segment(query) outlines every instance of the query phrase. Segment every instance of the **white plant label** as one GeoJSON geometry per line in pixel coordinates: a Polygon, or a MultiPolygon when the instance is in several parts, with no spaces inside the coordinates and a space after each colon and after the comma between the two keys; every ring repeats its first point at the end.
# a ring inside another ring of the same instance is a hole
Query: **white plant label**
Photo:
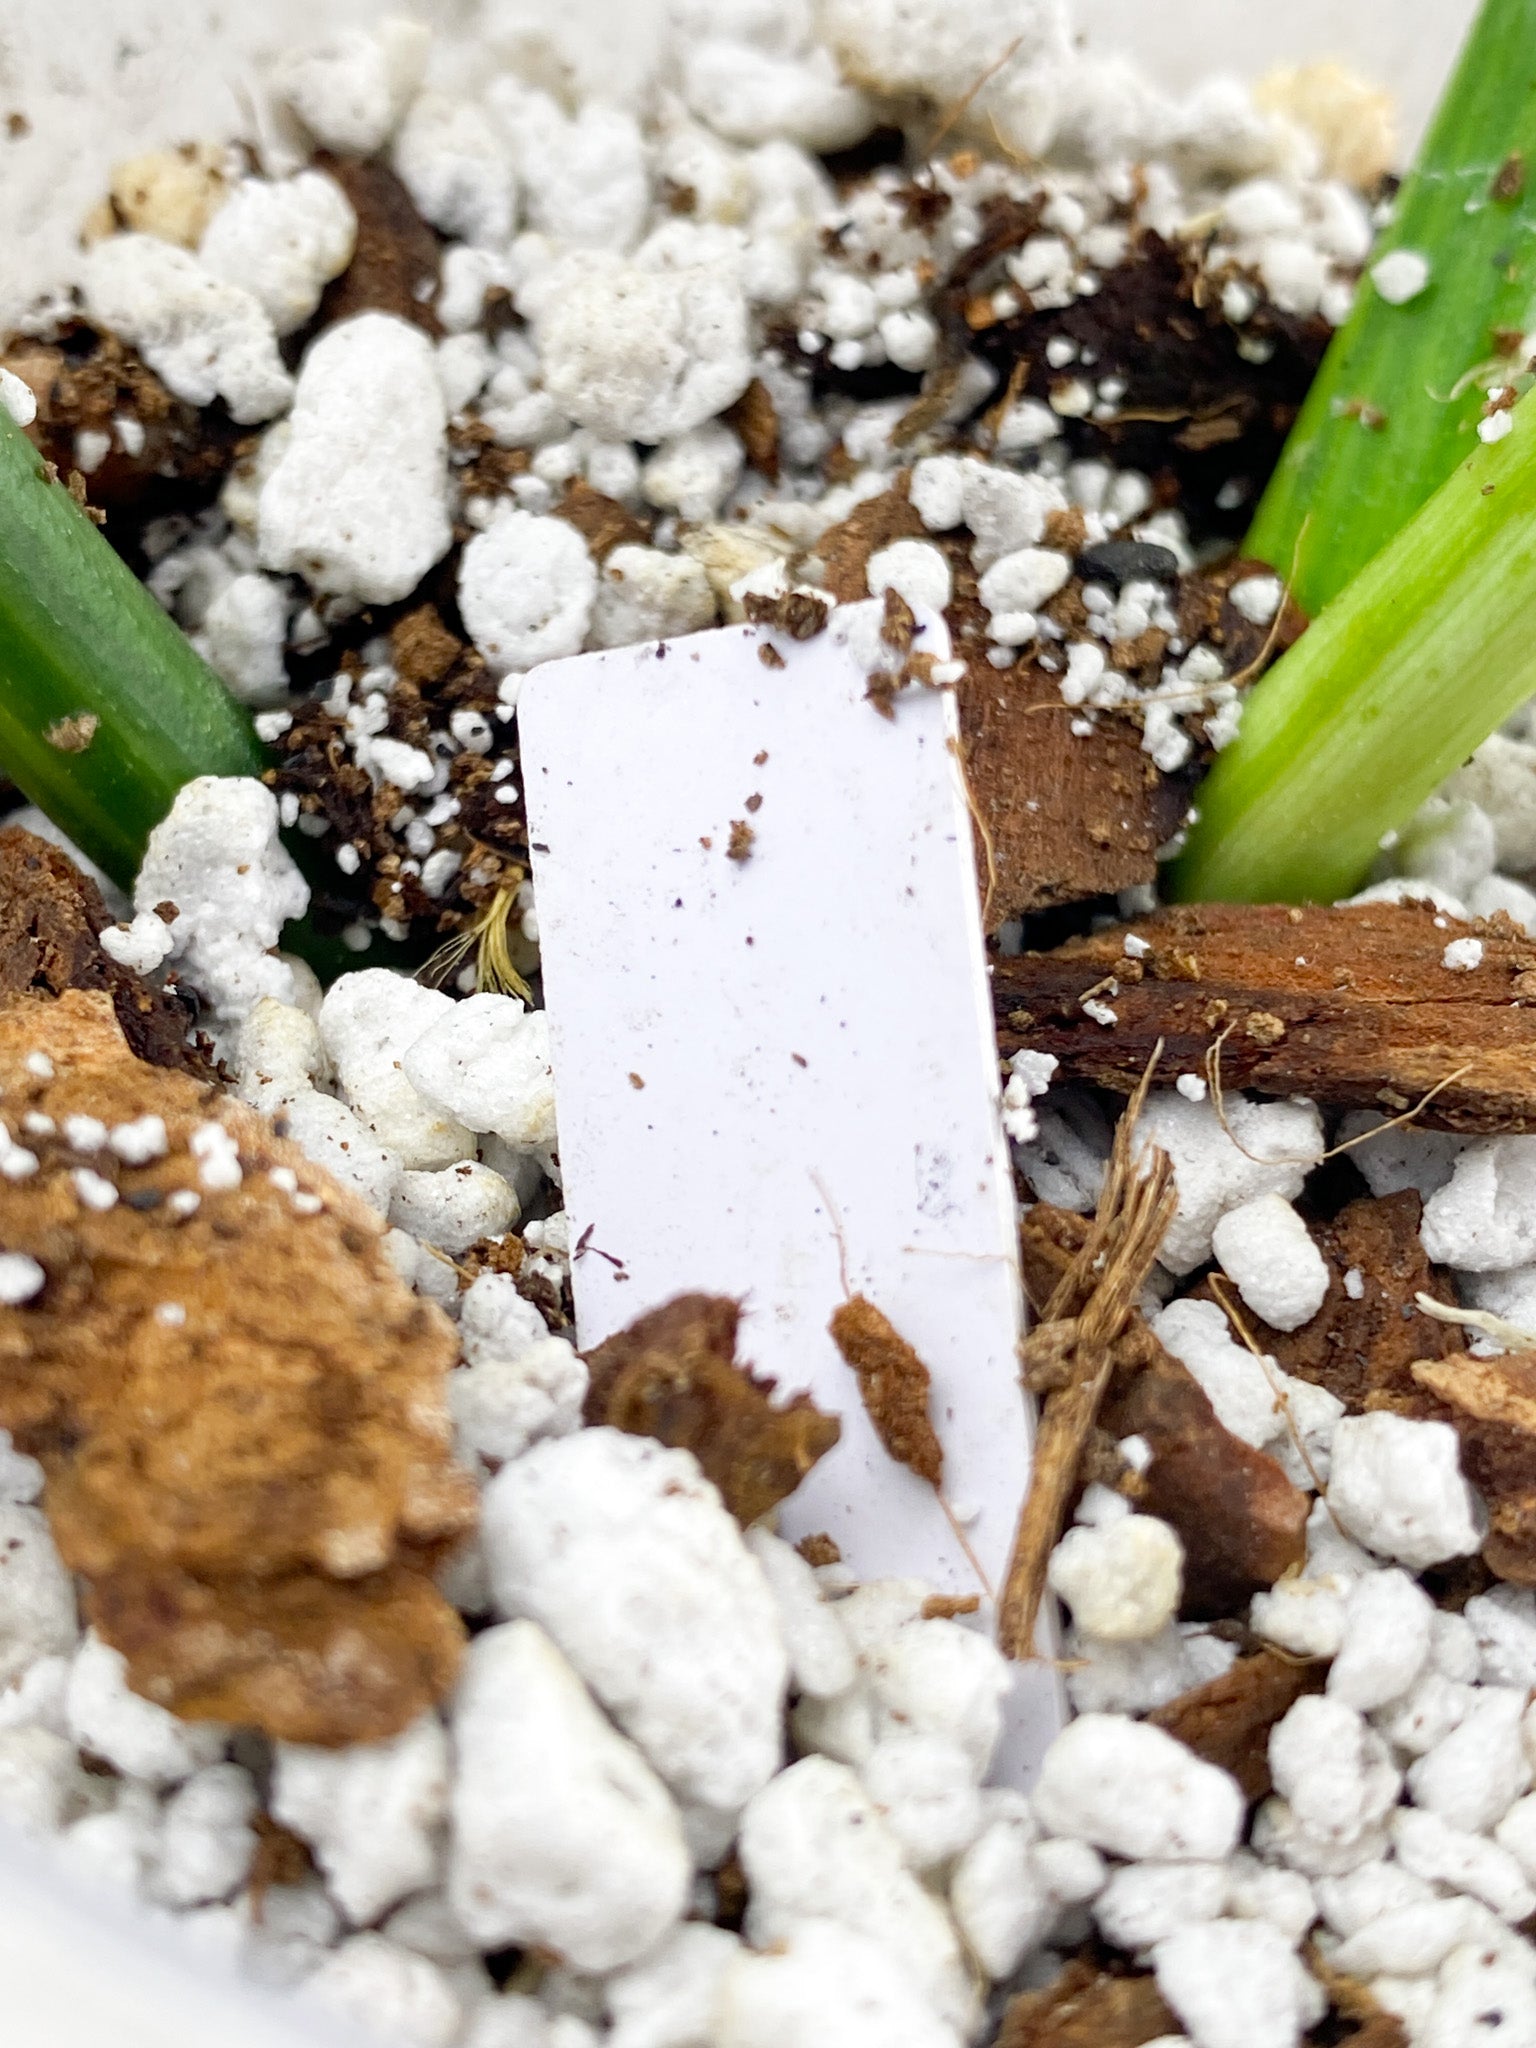
{"type": "MultiPolygon", "coordinates": [[[[980,1594],[989,1620],[1029,1468],[1030,1417],[1018,1374],[1022,1313],[1014,1191],[999,1110],[999,1070],[952,693],[907,689],[886,720],[867,698],[867,678],[831,630],[803,644],[743,626],[551,663],[527,678],[518,713],[555,1078],[579,1342],[586,1349],[681,1291],[742,1298],[741,1358],[841,1417],[843,1436],[781,1511],[784,1534],[830,1533],[858,1576],[919,1576],[956,1595],[980,1594]],[[943,1500],[883,1450],[827,1324],[848,1294],[866,1295],[916,1349],[932,1373],[931,1414],[944,1451],[943,1500]]],[[[1063,1718],[1059,1682],[1047,1663],[1021,1667],[1002,1775],[1023,1777],[1063,1718]]]]}

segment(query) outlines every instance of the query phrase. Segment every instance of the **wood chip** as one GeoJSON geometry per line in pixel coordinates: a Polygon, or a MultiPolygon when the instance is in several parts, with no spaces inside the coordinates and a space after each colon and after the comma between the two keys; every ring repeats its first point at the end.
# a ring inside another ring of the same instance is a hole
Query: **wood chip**
{"type": "Polygon", "coordinates": [[[352,157],[321,150],[313,161],[340,184],[357,217],[357,242],[351,263],[324,291],[313,327],[321,330],[369,309],[387,312],[420,327],[435,339],[443,331],[434,309],[439,283],[441,249],[438,238],[417,210],[405,185],[382,159],[352,157]]]}
{"type": "Polygon", "coordinates": [[[1235,1776],[1250,1804],[1266,1797],[1272,1787],[1267,1746],[1271,1730],[1301,1695],[1322,1690],[1327,1664],[1289,1659],[1267,1648],[1237,1659],[1225,1673],[1153,1710],[1146,1719],[1181,1741],[1198,1756],[1235,1776]]]}
{"type": "Polygon", "coordinates": [[[890,1457],[938,1489],[942,1482],[943,1451],[929,1415],[930,1373],[918,1354],[871,1301],[857,1294],[837,1307],[828,1326],[839,1351],[857,1376],[862,1403],[880,1440],[890,1457]]]}
{"type": "Polygon", "coordinates": [[[837,1418],[820,1412],[805,1393],[780,1406],[773,1402],[774,1381],[758,1377],[735,1357],[741,1303],[725,1297],[694,1294],[676,1297],[605,1341],[588,1355],[590,1381],[584,1416],[587,1424],[605,1424],[691,1451],[743,1525],[754,1522],[794,1491],[811,1467],[836,1444],[842,1431],[837,1418]]]}
{"type": "Polygon", "coordinates": [[[1133,924],[1074,940],[1052,952],[998,961],[993,995],[1004,1055],[1025,1046],[1057,1056],[1063,1075],[1130,1093],[1155,1042],[1164,1041],[1169,1071],[1201,1073],[1219,1038],[1221,1083],[1278,1096],[1303,1094],[1331,1107],[1372,1107],[1396,1116],[1437,1090],[1415,1116],[1425,1126],[1468,1133],[1536,1131],[1536,943],[1503,914],[1468,924],[1419,903],[1327,907],[1180,905],[1133,924]],[[1084,1015],[1081,998],[1108,976],[1119,982],[1112,1030],[1084,1015]],[[1442,964],[1447,943],[1468,936],[1482,941],[1482,959],[1471,971],[1453,972],[1442,964]],[[1149,951],[1131,960],[1123,950],[1127,934],[1144,941],[1149,951]]]}

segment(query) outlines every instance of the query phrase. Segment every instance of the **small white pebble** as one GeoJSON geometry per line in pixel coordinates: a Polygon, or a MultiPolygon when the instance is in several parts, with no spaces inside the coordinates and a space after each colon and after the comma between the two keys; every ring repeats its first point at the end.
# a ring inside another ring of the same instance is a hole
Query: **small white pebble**
{"type": "Polygon", "coordinates": [[[33,1050],[26,1055],[24,1062],[27,1071],[35,1077],[48,1081],[56,1076],[54,1064],[47,1054],[39,1050],[33,1050]]]}
{"type": "Polygon", "coordinates": [[[170,1213],[177,1217],[188,1217],[200,1207],[201,1196],[193,1190],[183,1189],[174,1192],[169,1196],[166,1206],[170,1213]]]}
{"type": "Polygon", "coordinates": [[[23,1253],[8,1252],[0,1254],[0,1303],[16,1307],[36,1296],[46,1282],[46,1273],[37,1261],[23,1253]]]}
{"type": "Polygon", "coordinates": [[[159,1115],[148,1114],[116,1126],[110,1132],[108,1141],[112,1151],[128,1165],[142,1165],[165,1155],[169,1146],[164,1120],[159,1115]]]}
{"type": "Polygon", "coordinates": [[[36,1154],[28,1149],[12,1143],[6,1143],[0,1138],[0,1174],[13,1181],[24,1180],[37,1172],[39,1163],[36,1154]]]}
{"type": "Polygon", "coordinates": [[[1456,940],[1447,944],[1442,955],[1442,965],[1448,970],[1454,972],[1471,972],[1481,965],[1484,953],[1483,941],[1470,937],[1456,940]]]}
{"type": "Polygon", "coordinates": [[[1206,1098],[1208,1090],[1206,1081],[1200,1076],[1190,1073],[1178,1076],[1175,1084],[1177,1092],[1187,1100],[1194,1102],[1203,1102],[1206,1098]]]}
{"type": "Polygon", "coordinates": [[[1118,1016],[1116,1011],[1103,1001],[1093,998],[1083,1000],[1082,1007],[1085,1015],[1105,1028],[1113,1028],[1118,1022],[1118,1016]]]}
{"type": "Polygon", "coordinates": [[[1495,444],[1513,432],[1514,416],[1511,410],[1503,409],[1491,413],[1479,422],[1477,430],[1479,440],[1485,444],[1495,444]]]}
{"type": "Polygon", "coordinates": [[[76,1151],[90,1153],[98,1152],[107,1140],[107,1126],[98,1119],[88,1115],[77,1114],[64,1117],[63,1133],[67,1143],[76,1151]]]}
{"type": "Polygon", "coordinates": [[[1343,1275],[1343,1288],[1349,1299],[1358,1301],[1364,1298],[1365,1290],[1364,1277],[1361,1269],[1353,1266],[1343,1275]]]}
{"type": "Polygon", "coordinates": [[[1398,305],[1406,303],[1424,290],[1430,281],[1431,270],[1427,257],[1416,251],[1401,249],[1384,256],[1372,266],[1371,275],[1381,297],[1389,304],[1398,305]]]}
{"type": "Polygon", "coordinates": [[[209,1191],[223,1191],[239,1187],[243,1179],[237,1141],[224,1125],[216,1121],[207,1121],[195,1127],[189,1139],[189,1149],[198,1163],[198,1177],[202,1186],[209,1191]]]}
{"type": "Polygon", "coordinates": [[[70,1176],[78,1198],[85,1207],[98,1212],[108,1211],[116,1205],[119,1192],[113,1183],[90,1169],[74,1169],[70,1176]]]}
{"type": "Polygon", "coordinates": [[[1127,957],[1139,959],[1146,957],[1152,951],[1150,942],[1138,934],[1127,932],[1123,940],[1123,952],[1127,957]]]}
{"type": "Polygon", "coordinates": [[[1283,589],[1279,579],[1272,576],[1250,576],[1234,584],[1229,591],[1230,602],[1241,614],[1255,625],[1268,625],[1278,610],[1283,594],[1283,589]]]}

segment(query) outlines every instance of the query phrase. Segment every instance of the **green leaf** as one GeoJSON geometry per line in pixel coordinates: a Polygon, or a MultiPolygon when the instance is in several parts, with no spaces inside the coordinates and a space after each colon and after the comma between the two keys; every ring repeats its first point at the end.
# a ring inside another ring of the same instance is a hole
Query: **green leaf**
{"type": "Polygon", "coordinates": [[[41,456],[0,404],[0,767],[86,854],[122,885],[130,887],[151,829],[167,814],[178,788],[199,775],[259,775],[265,759],[247,714],[62,486],[49,478],[41,456]],[[81,733],[97,721],[83,750],[72,751],[56,742],[81,733]]]}
{"type": "Polygon", "coordinates": [[[1279,571],[1307,616],[1315,618],[1416,511],[1471,448],[1487,382],[1525,367],[1518,343],[1536,308],[1536,0],[1484,0],[1433,122],[1371,261],[1399,248],[1421,253],[1431,265],[1426,289],[1402,305],[1388,304],[1366,272],[1352,314],[1332,342],[1254,520],[1245,550],[1279,571]]]}
{"type": "Polygon", "coordinates": [[[1258,684],[1245,707],[1240,733],[1197,793],[1198,819],[1167,884],[1181,900],[1330,901],[1361,886],[1385,834],[1404,825],[1424,798],[1536,687],[1536,400],[1516,405],[1507,437],[1476,449],[1258,684]]]}

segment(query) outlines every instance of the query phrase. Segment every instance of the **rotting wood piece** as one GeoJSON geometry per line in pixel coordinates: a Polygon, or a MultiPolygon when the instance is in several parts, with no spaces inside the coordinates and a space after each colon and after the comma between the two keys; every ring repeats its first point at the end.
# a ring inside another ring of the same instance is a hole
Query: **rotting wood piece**
{"type": "Polygon", "coordinates": [[[1294,1661],[1266,1648],[1237,1659],[1225,1673],[1151,1711],[1146,1719],[1187,1745],[1196,1755],[1233,1775],[1250,1804],[1268,1795],[1272,1785],[1268,1754],[1269,1732],[1301,1695],[1321,1690],[1326,1673],[1325,1663],[1294,1661]]]}
{"type": "Polygon", "coordinates": [[[605,1424],[691,1451],[739,1521],[747,1526],[788,1496],[842,1434],[838,1418],[822,1413],[804,1393],[779,1407],[772,1402],[774,1384],[735,1359],[741,1303],[726,1297],[690,1294],[676,1297],[606,1340],[588,1355],[590,1380],[584,1415],[587,1424],[605,1424]]]}
{"type": "Polygon", "coordinates": [[[1421,1125],[1467,1133],[1536,1131],[1536,944],[1505,915],[1464,923],[1418,902],[1299,908],[1229,904],[1172,907],[1144,920],[1071,941],[1057,950],[997,961],[992,984],[1003,1055],[1025,1047],[1054,1055],[1067,1076],[1130,1094],[1155,1043],[1163,1041],[1167,1071],[1201,1073],[1218,1042],[1221,1084],[1278,1096],[1305,1095],[1331,1107],[1371,1107],[1393,1116],[1414,1109],[1421,1125]],[[1447,943],[1466,936],[1482,942],[1482,960],[1467,972],[1442,964],[1447,943]],[[1115,1015],[1108,1028],[1082,1008],[1090,992],[1115,1015]]]}

